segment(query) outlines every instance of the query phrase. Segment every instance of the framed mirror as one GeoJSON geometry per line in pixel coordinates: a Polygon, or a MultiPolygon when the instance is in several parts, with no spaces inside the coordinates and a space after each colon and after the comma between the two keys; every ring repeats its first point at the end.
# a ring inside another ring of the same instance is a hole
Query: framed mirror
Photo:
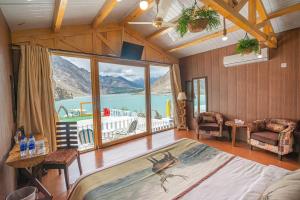
{"type": "Polygon", "coordinates": [[[194,78],[192,79],[193,97],[193,116],[195,117],[199,114],[197,113],[206,112],[208,107],[207,102],[208,102],[207,93],[207,77],[201,77],[199,78],[194,78]]]}

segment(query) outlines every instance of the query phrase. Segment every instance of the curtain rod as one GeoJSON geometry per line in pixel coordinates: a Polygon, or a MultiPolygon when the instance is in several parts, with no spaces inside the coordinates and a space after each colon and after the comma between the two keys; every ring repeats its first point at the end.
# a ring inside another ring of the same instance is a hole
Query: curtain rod
{"type": "MultiPolygon", "coordinates": [[[[57,52],[75,54],[80,55],[91,56],[95,56],[105,58],[111,58],[126,61],[131,61],[144,63],[151,64],[156,64],[167,65],[169,66],[173,64],[171,63],[165,63],[156,61],[140,60],[135,60],[125,59],[117,56],[111,55],[100,54],[92,53],[78,52],[74,51],[64,50],[48,48],[50,52],[57,52]]],[[[20,45],[11,45],[11,48],[14,49],[20,49],[20,45]]]]}

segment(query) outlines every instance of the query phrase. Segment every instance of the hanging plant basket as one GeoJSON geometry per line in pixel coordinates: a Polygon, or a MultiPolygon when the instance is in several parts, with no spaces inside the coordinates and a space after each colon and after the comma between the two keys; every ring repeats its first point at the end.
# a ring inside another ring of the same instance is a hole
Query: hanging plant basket
{"type": "Polygon", "coordinates": [[[206,29],[208,24],[208,19],[197,19],[193,21],[190,21],[188,24],[188,30],[192,33],[200,32],[206,29]]]}
{"type": "Polygon", "coordinates": [[[189,31],[193,33],[202,31],[205,29],[210,31],[218,28],[220,24],[220,20],[219,16],[217,12],[209,8],[203,7],[205,8],[199,8],[197,5],[197,1],[195,1],[195,4],[190,8],[183,9],[182,13],[178,20],[177,27],[177,31],[180,35],[182,37],[189,31]]]}
{"type": "Polygon", "coordinates": [[[247,54],[249,54],[253,52],[255,53],[259,53],[259,43],[257,39],[253,38],[254,39],[249,38],[248,34],[246,33],[245,37],[239,41],[236,47],[236,52],[242,54],[242,55],[247,54]]]}

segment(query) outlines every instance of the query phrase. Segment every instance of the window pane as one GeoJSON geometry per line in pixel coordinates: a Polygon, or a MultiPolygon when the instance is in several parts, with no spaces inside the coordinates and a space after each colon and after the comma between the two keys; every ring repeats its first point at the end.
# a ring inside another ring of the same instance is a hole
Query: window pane
{"type": "Polygon", "coordinates": [[[91,76],[90,63],[90,59],[89,59],[52,55],[53,77],[55,105],[56,110],[60,121],[65,122],[77,122],[77,127],[79,147],[80,149],[93,148],[94,146],[94,135],[93,122],[92,101],[91,76]]]}
{"type": "Polygon", "coordinates": [[[154,132],[174,127],[173,112],[173,100],[171,87],[170,72],[170,68],[161,66],[151,66],[150,68],[151,102],[151,114],[152,118],[151,120],[152,132],[154,132]]]}
{"type": "Polygon", "coordinates": [[[100,91],[101,117],[102,139],[103,143],[116,140],[133,135],[146,132],[146,115],[145,82],[145,68],[143,67],[130,66],[107,63],[99,63],[100,91]]]}
{"type": "Polygon", "coordinates": [[[206,112],[207,110],[207,97],[206,84],[206,80],[205,78],[201,78],[199,79],[193,79],[193,96],[194,112],[194,116],[197,116],[199,112],[206,112]]]}

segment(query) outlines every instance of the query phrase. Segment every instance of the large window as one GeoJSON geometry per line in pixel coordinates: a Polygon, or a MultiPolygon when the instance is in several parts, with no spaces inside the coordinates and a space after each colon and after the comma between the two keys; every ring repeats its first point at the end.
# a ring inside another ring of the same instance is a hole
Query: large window
{"type": "Polygon", "coordinates": [[[105,144],[109,145],[114,141],[134,138],[141,134],[147,134],[167,129],[173,127],[173,102],[170,77],[170,68],[167,66],[148,65],[142,62],[126,61],[119,62],[119,60],[98,58],[90,56],[82,57],[77,57],[66,55],[52,55],[53,71],[53,78],[55,102],[55,106],[60,122],[77,122],[77,127],[79,148],[83,150],[95,147],[95,144],[100,146],[105,144]]]}
{"type": "Polygon", "coordinates": [[[157,66],[151,65],[150,69],[151,103],[151,124],[152,132],[156,132],[162,130],[168,129],[169,128],[173,128],[174,121],[173,118],[173,99],[171,86],[170,71],[170,67],[161,66],[157,66]]]}
{"type": "Polygon", "coordinates": [[[193,103],[194,117],[196,117],[199,113],[208,111],[207,110],[207,78],[205,77],[201,78],[197,78],[193,79],[193,103]]]}
{"type": "Polygon", "coordinates": [[[91,64],[90,59],[86,58],[79,58],[56,55],[52,56],[53,74],[53,86],[54,90],[55,106],[60,122],[77,122],[77,126],[79,142],[79,149],[94,148],[94,139],[93,116],[92,99],[91,68],[91,64]]]}
{"type": "Polygon", "coordinates": [[[145,67],[137,66],[132,66],[99,62],[99,67],[100,91],[101,116],[102,142],[104,143],[109,142],[130,136],[146,132],[146,106],[145,83],[145,67]]]}

